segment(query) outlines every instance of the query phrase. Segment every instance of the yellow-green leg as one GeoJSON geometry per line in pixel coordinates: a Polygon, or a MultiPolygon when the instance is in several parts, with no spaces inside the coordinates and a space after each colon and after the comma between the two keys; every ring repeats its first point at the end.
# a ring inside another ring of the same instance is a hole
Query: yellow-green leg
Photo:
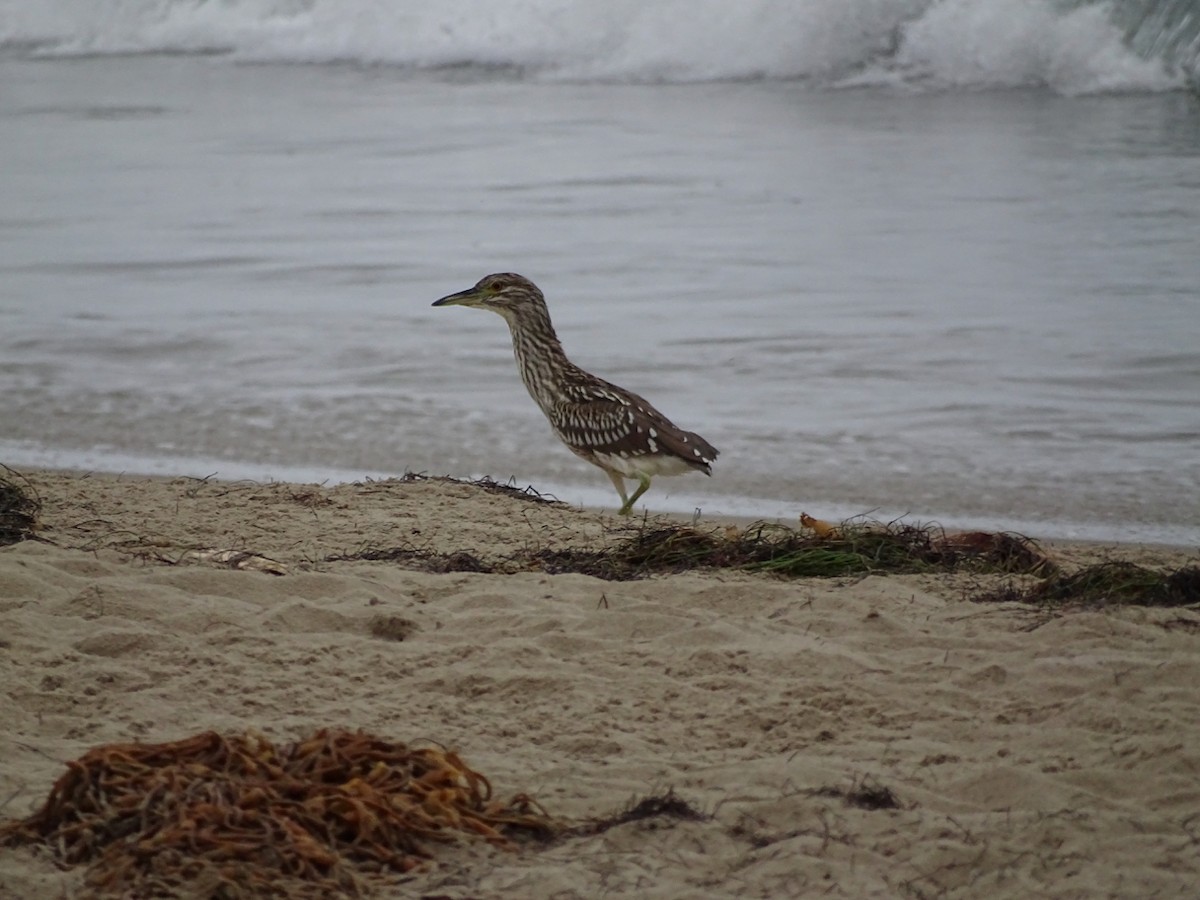
{"type": "Polygon", "coordinates": [[[622,503],[622,510],[624,510],[627,500],[627,493],[625,488],[624,479],[618,474],[612,471],[605,469],[605,473],[607,474],[620,496],[622,503]]]}
{"type": "Polygon", "coordinates": [[[639,482],[639,486],[629,498],[624,500],[624,492],[622,491],[624,502],[618,514],[624,516],[630,514],[634,503],[642,496],[649,487],[651,480],[649,476],[642,474],[638,476],[639,482]]]}

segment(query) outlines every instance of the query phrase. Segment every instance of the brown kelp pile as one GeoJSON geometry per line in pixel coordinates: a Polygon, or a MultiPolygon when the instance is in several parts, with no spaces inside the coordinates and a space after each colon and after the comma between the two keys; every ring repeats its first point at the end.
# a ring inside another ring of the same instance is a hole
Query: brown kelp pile
{"type": "Polygon", "coordinates": [[[0,841],[9,844],[44,843],[66,864],[89,863],[85,884],[97,895],[161,896],[187,885],[213,897],[316,897],[362,893],[364,873],[403,874],[431,858],[431,844],[471,837],[509,848],[515,836],[550,837],[558,828],[536,802],[522,793],[505,802],[493,799],[490,782],[453,752],[433,747],[414,748],[361,732],[321,729],[303,741],[279,746],[256,734],[225,736],[209,731],[170,744],[106,744],[69,763],[42,808],[25,819],[0,825],[0,841]]]}

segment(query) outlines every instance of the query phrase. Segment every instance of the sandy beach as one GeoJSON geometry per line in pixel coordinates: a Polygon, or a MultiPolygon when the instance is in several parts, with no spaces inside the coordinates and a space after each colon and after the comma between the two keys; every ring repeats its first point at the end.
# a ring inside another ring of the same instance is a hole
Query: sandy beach
{"type": "MultiPolygon", "coordinates": [[[[618,523],[611,515],[440,480],[386,481],[328,486],[30,472],[22,473],[42,501],[38,538],[0,549],[0,801],[4,818],[26,816],[41,803],[68,761],[110,741],[172,741],[209,729],[291,741],[324,726],[362,729],[400,741],[434,741],[458,752],[503,795],[528,793],[564,822],[605,817],[668,789],[706,816],[692,821],[662,815],[511,852],[472,842],[437,847],[434,861],[379,896],[580,898],[797,897],[1186,897],[1200,881],[1200,616],[1194,608],[1041,609],[969,601],[982,576],[953,573],[788,579],[722,570],[617,581],[509,567],[498,573],[422,571],[400,560],[346,559],[374,546],[511,561],[525,548],[602,546],[618,523]],[[211,550],[239,550],[271,560],[266,569],[233,569],[211,550]],[[881,809],[850,802],[865,787],[895,799],[881,809]]],[[[0,898],[64,898],[79,891],[83,869],[60,870],[47,851],[0,847],[0,898]]],[[[1196,564],[1196,549],[1072,546],[1045,548],[1067,566],[1113,557],[1164,568],[1196,564]]]]}

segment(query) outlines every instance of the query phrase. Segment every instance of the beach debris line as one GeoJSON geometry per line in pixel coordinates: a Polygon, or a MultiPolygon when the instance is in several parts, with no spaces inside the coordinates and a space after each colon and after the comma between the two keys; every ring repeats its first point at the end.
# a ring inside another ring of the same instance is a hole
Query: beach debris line
{"type": "Polygon", "coordinates": [[[744,529],[733,526],[711,529],[646,520],[609,529],[600,547],[528,546],[499,559],[487,559],[470,550],[442,551],[407,543],[392,548],[369,547],[325,557],[324,562],[363,561],[394,561],[411,568],[432,572],[510,573],[537,570],[552,574],[577,573],[615,581],[708,568],[765,572],[788,577],[823,577],[884,572],[929,572],[970,568],[976,571],[1043,575],[1058,569],[1031,539],[1016,534],[977,532],[947,535],[940,527],[900,522],[881,523],[863,519],[846,521],[825,536],[775,523],[757,522],[744,529]]]}
{"type": "Polygon", "coordinates": [[[1174,607],[1200,604],[1200,566],[1184,566],[1169,572],[1159,571],[1130,562],[1113,560],[1087,566],[1073,572],[1058,572],[1041,581],[1022,587],[1009,584],[973,597],[977,602],[1019,602],[1048,607],[1076,606],[1097,607],[1124,605],[1174,607]]]}
{"type": "MultiPolygon", "coordinates": [[[[506,482],[498,482],[487,476],[474,479],[467,479],[468,483],[485,491],[531,501],[542,504],[565,505],[551,494],[539,492],[531,484],[519,489],[516,485],[515,478],[511,478],[506,482]]],[[[454,481],[453,478],[445,477],[445,480],[454,481]]]]}
{"type": "MultiPolygon", "coordinates": [[[[515,475],[505,482],[499,482],[487,475],[476,478],[458,478],[449,475],[437,476],[430,476],[422,472],[405,471],[404,475],[394,480],[404,483],[429,482],[449,484],[467,485],[478,488],[486,492],[531,501],[535,503],[565,507],[567,505],[549,493],[540,492],[531,485],[527,485],[523,488],[517,487],[515,475]]],[[[369,484],[372,480],[368,480],[357,484],[369,484]]]]}
{"type": "Polygon", "coordinates": [[[6,466],[0,465],[0,546],[6,546],[34,538],[34,531],[42,506],[41,501],[36,492],[25,478],[6,466]]]}
{"type": "Polygon", "coordinates": [[[1019,602],[1044,606],[1200,605],[1200,566],[1187,566],[1172,572],[1159,572],[1130,562],[1112,561],[1074,571],[1064,570],[1035,540],[1015,532],[947,532],[938,525],[894,520],[886,523],[861,516],[836,524],[803,514],[797,530],[781,523],[757,522],[744,528],[728,525],[706,528],[645,518],[636,523],[609,527],[598,541],[587,546],[530,545],[502,557],[484,557],[471,550],[447,551],[407,544],[390,548],[367,547],[351,553],[327,556],[325,562],[356,560],[391,561],[424,571],[505,574],[527,571],[585,574],[605,580],[622,581],[702,569],[732,569],[790,577],[831,577],[894,573],[968,572],[983,575],[1027,576],[998,587],[977,588],[967,598],[979,602],[1019,602]]]}
{"type": "Polygon", "coordinates": [[[362,732],[322,728],[300,742],[278,745],[256,733],[224,735],[209,731],[176,742],[113,744],[97,747],[69,764],[40,809],[24,819],[0,824],[0,844],[45,844],[66,864],[88,863],[85,886],[97,896],[168,896],[184,885],[213,897],[313,897],[360,895],[367,889],[364,874],[404,874],[433,859],[432,844],[475,838],[511,850],[518,838],[550,839],[562,829],[535,800],[521,793],[506,801],[494,800],[490,782],[451,751],[438,747],[413,747],[362,732]]]}
{"type": "Polygon", "coordinates": [[[637,528],[609,547],[598,549],[536,550],[531,557],[548,572],[579,572],[613,580],[702,568],[735,568],[793,577],[824,577],[883,572],[920,572],[971,568],[978,571],[1041,574],[1057,569],[1031,538],[1007,533],[946,534],[940,527],[897,521],[886,523],[854,518],[820,534],[813,529],[799,530],[777,523],[757,522],[744,529],[728,528],[719,533],[678,525],[637,528]]]}

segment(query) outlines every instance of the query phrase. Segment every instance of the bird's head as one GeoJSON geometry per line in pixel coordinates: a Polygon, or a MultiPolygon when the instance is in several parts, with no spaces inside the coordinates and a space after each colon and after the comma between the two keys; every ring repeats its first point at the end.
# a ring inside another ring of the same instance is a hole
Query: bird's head
{"type": "Polygon", "coordinates": [[[444,297],[431,304],[436,307],[458,305],[492,310],[508,319],[531,307],[540,306],[544,308],[544,299],[542,293],[532,282],[520,275],[512,273],[499,273],[486,276],[473,287],[444,297]]]}

